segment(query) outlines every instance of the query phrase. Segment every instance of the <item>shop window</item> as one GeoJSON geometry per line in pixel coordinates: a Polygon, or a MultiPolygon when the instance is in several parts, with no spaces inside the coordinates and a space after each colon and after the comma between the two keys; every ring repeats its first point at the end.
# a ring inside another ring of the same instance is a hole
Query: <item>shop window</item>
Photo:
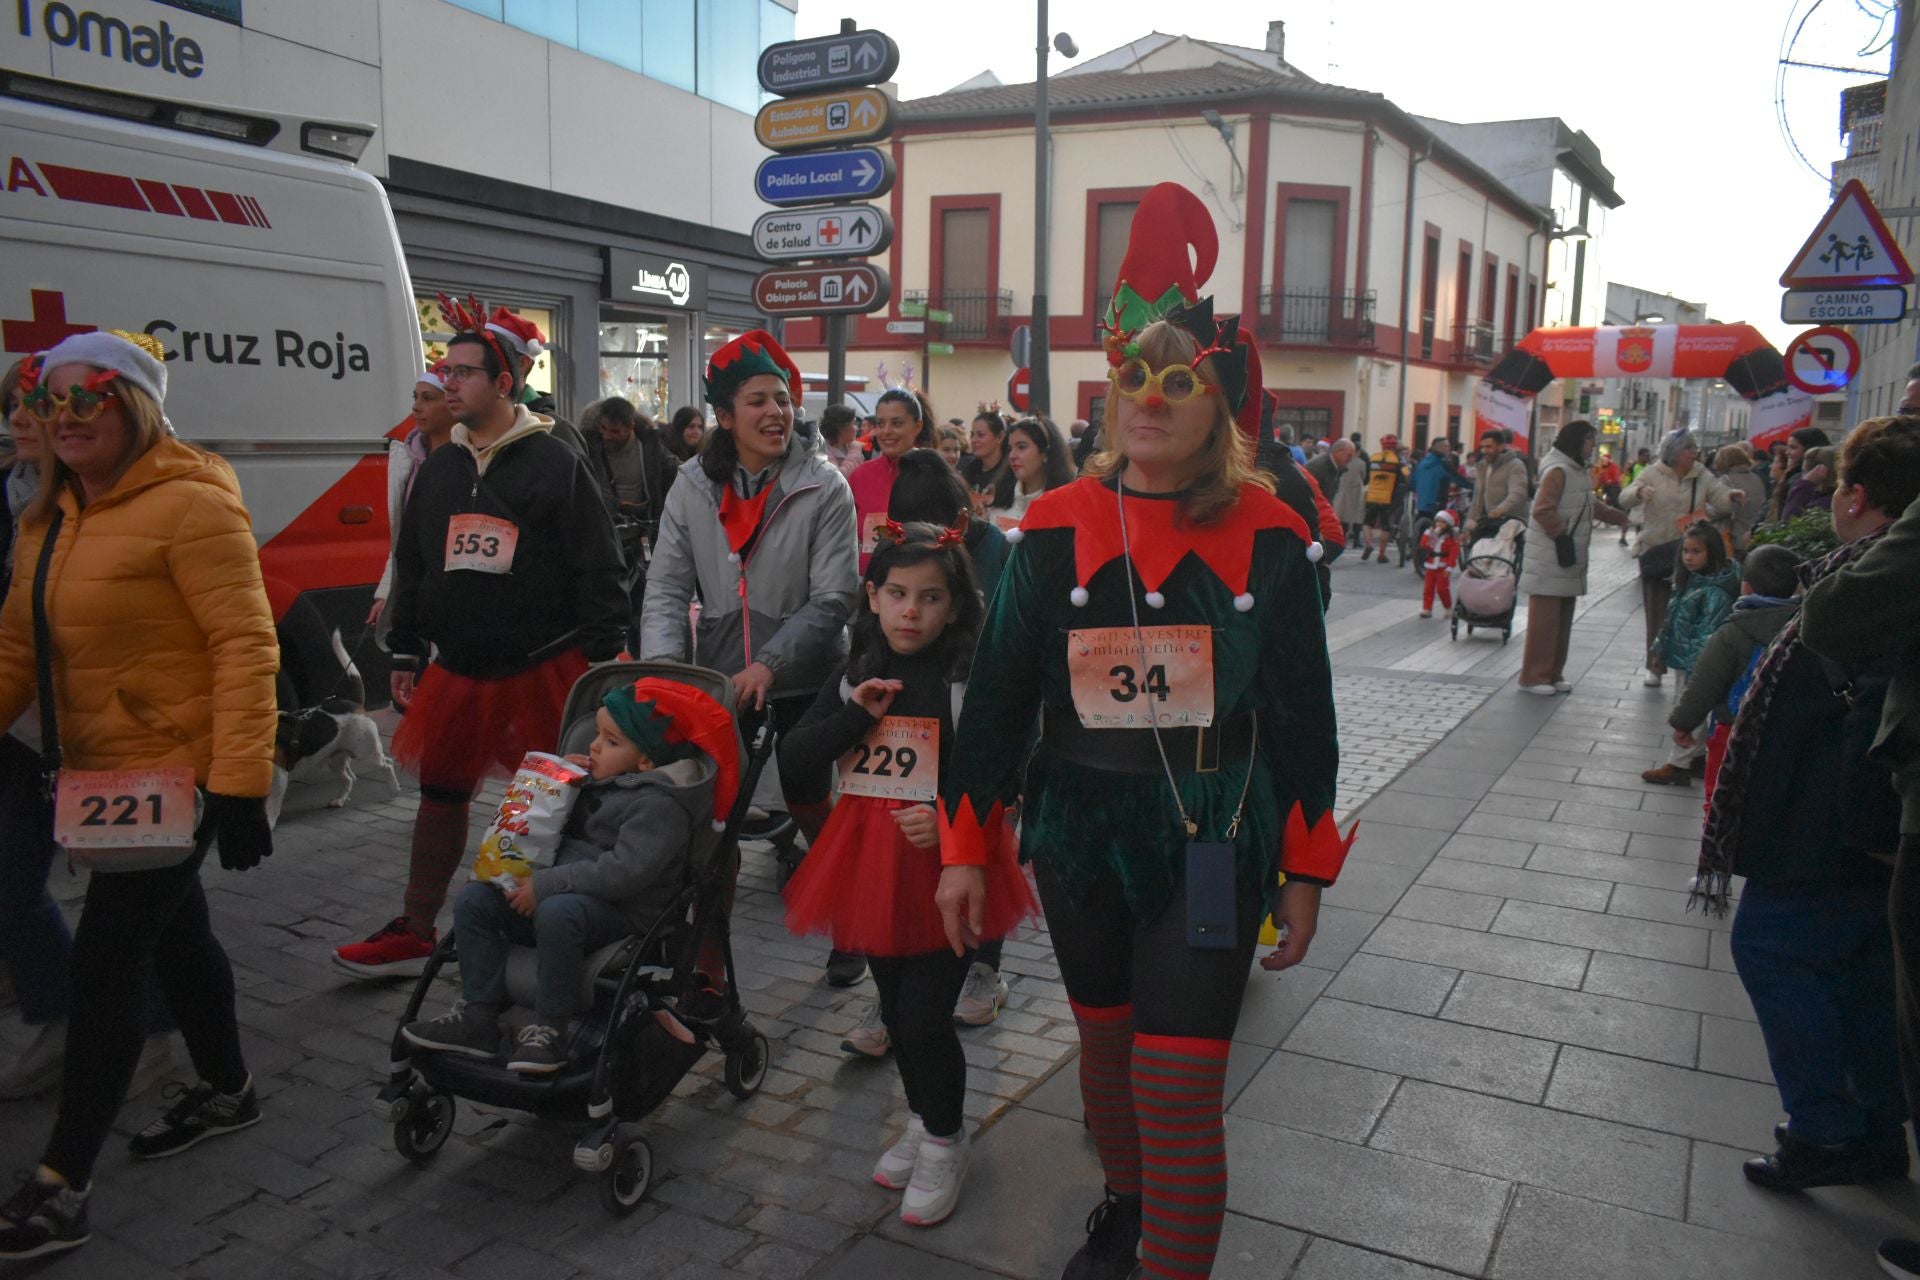
{"type": "MultiPolygon", "coordinates": [[[[453,335],[450,327],[441,314],[436,294],[432,293],[416,294],[416,312],[419,320],[425,364],[430,365],[445,356],[447,343],[453,335]]],[[[537,357],[527,379],[527,384],[538,393],[553,394],[553,353],[549,350],[537,357]]],[[[509,305],[508,310],[534,322],[551,341],[554,331],[555,311],[545,308],[509,305]]]]}
{"type": "Polygon", "coordinates": [[[655,420],[672,413],[670,374],[671,329],[663,323],[634,320],[602,320],[599,326],[599,393],[601,397],[622,396],[655,420]]]}

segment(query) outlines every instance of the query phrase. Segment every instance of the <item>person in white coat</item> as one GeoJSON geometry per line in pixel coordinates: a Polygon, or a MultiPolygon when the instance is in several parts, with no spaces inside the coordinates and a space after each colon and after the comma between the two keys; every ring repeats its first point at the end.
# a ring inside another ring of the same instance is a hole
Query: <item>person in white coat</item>
{"type": "Polygon", "coordinates": [[[413,389],[412,428],[404,437],[388,442],[387,501],[390,529],[390,552],[367,619],[368,625],[378,627],[392,586],[394,570],[394,550],[398,542],[402,517],[416,472],[429,453],[450,439],[455,420],[447,406],[442,362],[420,373],[413,389]]]}
{"type": "Polygon", "coordinates": [[[1594,425],[1579,419],[1560,429],[1540,469],[1539,487],[1531,505],[1526,555],[1518,588],[1528,596],[1528,619],[1519,687],[1522,693],[1550,696],[1572,690],[1565,673],[1577,600],[1586,593],[1590,546],[1595,519],[1624,528],[1628,515],[1597,498],[1589,470],[1597,435],[1594,425]]]}

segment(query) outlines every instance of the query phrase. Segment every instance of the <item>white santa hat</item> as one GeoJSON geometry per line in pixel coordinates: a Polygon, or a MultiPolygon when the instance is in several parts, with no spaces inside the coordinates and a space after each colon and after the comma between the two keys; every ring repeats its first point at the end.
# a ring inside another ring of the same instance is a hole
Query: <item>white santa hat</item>
{"type": "Polygon", "coordinates": [[[112,372],[143,391],[157,403],[163,406],[168,379],[162,350],[157,340],[148,335],[115,330],[103,330],[71,335],[40,356],[42,373],[67,364],[81,364],[112,372]]]}

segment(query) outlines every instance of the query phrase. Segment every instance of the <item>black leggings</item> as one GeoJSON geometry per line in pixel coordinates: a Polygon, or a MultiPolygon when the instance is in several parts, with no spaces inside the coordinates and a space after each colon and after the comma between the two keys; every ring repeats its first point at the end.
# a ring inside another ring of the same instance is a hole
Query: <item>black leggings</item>
{"type": "Polygon", "coordinates": [[[1063,983],[1074,1003],[1098,1009],[1132,1004],[1135,1033],[1228,1040],[1236,1026],[1265,905],[1254,894],[1239,900],[1236,946],[1230,949],[1199,949],[1188,946],[1185,882],[1177,877],[1173,894],[1155,920],[1138,922],[1126,903],[1119,880],[1110,876],[1096,881],[1081,902],[1075,902],[1062,887],[1044,860],[1035,860],[1034,870],[1063,983]]]}
{"type": "Polygon", "coordinates": [[[959,1133],[963,1123],[966,1064],[952,1014],[965,980],[969,961],[947,950],[904,957],[869,957],[869,966],[879,992],[882,1018],[890,1037],[911,1110],[921,1118],[929,1134],[944,1138],[959,1133]]]}
{"type": "Polygon", "coordinates": [[[71,969],[72,996],[61,1104],[43,1162],[75,1185],[86,1185],[131,1082],[148,1025],[149,985],[157,977],[200,1078],[220,1092],[240,1091],[248,1077],[239,1039],[232,968],[213,931],[198,872],[210,841],[210,832],[187,861],[174,867],[92,875],[74,940],[71,969]]]}

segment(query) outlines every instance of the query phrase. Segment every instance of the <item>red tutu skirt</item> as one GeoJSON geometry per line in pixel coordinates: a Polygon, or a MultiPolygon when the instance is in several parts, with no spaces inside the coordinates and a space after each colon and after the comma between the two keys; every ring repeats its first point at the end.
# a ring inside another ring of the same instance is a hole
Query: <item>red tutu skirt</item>
{"type": "MultiPolygon", "coordinates": [[[[938,849],[919,849],[902,835],[891,814],[909,803],[861,796],[840,798],[819,837],[786,887],[786,925],[794,934],[829,934],[836,949],[867,955],[906,957],[950,948],[935,897],[942,869],[938,849]]],[[[987,885],[983,939],[1004,938],[1025,919],[1038,917],[1039,907],[1027,874],[1008,856],[985,866],[987,885]]],[[[1011,849],[1011,833],[1001,847],[1011,849]]]]}
{"type": "Polygon", "coordinates": [[[558,744],[565,701],[570,688],[590,666],[582,653],[572,649],[525,671],[497,679],[473,679],[432,664],[416,684],[414,696],[393,737],[392,754],[397,762],[417,777],[423,787],[472,792],[486,776],[510,777],[528,751],[553,751],[558,744]]]}

